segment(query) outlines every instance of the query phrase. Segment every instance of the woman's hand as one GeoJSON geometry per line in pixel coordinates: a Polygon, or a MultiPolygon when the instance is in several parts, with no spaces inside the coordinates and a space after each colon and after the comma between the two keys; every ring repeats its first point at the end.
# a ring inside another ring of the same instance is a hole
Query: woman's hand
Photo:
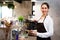
{"type": "Polygon", "coordinates": [[[28,32],[34,36],[37,36],[37,30],[30,30],[30,32],[28,32]]]}
{"type": "Polygon", "coordinates": [[[26,40],[26,39],[22,37],[20,38],[18,39],[20,40],[26,40]]]}
{"type": "Polygon", "coordinates": [[[34,22],[38,20],[30,20],[34,22]]]}

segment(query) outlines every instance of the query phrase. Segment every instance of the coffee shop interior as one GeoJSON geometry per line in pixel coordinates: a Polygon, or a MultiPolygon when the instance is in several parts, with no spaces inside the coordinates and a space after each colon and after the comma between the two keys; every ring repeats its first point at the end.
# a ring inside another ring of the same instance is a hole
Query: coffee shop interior
{"type": "MultiPolygon", "coordinates": [[[[28,23],[27,25],[26,20],[27,19],[32,15],[32,2],[29,0],[28,1],[24,0],[0,0],[0,40],[23,40],[24,39],[24,40],[26,40],[31,39],[29,38],[28,37],[27,31],[27,27],[28,23]],[[20,39],[18,38],[21,38],[22,36],[22,39],[20,39]],[[24,38],[25,38],[27,39],[25,39],[24,38]]],[[[32,38],[33,38],[33,37],[32,36],[32,38]]]]}
{"type": "MultiPolygon", "coordinates": [[[[40,2],[36,2],[35,0],[0,0],[0,40],[36,40],[36,36],[29,35],[29,30],[28,29],[29,29],[29,24],[30,24],[30,21],[26,20],[32,18],[32,16],[34,16],[35,13],[34,12],[38,12],[39,14],[40,10],[38,10],[40,6],[40,5],[44,0],[42,0],[40,2]],[[33,7],[34,7],[34,8],[33,7]],[[39,11],[39,12],[38,11],[39,11]],[[33,14],[34,13],[34,14],[33,14]]],[[[54,0],[52,1],[52,0],[50,0],[48,1],[48,0],[45,1],[49,3],[51,8],[50,9],[51,11],[49,12],[50,15],[53,19],[54,20],[54,35],[51,37],[52,40],[60,40],[60,34],[59,33],[60,33],[60,15],[59,14],[60,14],[60,1],[59,0],[54,0]]],[[[36,28],[30,28],[36,31],[36,28]]],[[[39,1],[39,0],[38,0],[39,1]]],[[[31,25],[32,26],[32,25],[31,25]]]]}

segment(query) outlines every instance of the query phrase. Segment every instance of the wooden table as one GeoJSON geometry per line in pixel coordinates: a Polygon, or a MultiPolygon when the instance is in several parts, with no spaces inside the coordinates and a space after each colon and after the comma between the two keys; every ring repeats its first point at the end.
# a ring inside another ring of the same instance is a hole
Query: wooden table
{"type": "Polygon", "coordinates": [[[0,40],[6,40],[6,28],[0,28],[0,33],[1,31],[0,35],[3,35],[1,36],[0,36],[0,40]],[[3,39],[3,37],[4,37],[4,38],[3,39]]]}
{"type": "Polygon", "coordinates": [[[4,36],[6,37],[1,39],[7,40],[10,38],[8,38],[9,34],[8,36],[9,30],[6,29],[8,28],[0,28],[0,31],[1,29],[4,33],[2,34],[6,34],[4,36]]]}

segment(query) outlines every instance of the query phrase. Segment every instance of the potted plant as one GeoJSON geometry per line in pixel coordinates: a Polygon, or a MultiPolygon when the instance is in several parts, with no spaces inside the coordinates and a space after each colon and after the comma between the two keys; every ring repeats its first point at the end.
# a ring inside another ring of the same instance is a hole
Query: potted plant
{"type": "Polygon", "coordinates": [[[23,16],[19,16],[18,18],[20,27],[24,27],[23,26],[24,17],[23,16]]]}
{"type": "Polygon", "coordinates": [[[14,9],[14,4],[8,4],[8,8],[10,8],[14,9]]]}
{"type": "Polygon", "coordinates": [[[23,16],[19,16],[18,18],[19,22],[23,22],[24,18],[23,16]]]}

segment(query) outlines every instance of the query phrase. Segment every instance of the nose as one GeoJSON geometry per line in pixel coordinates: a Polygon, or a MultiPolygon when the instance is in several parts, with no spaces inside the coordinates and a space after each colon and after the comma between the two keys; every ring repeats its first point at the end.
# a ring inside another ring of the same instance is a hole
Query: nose
{"type": "Polygon", "coordinates": [[[44,11],[46,11],[45,7],[43,10],[44,11]]]}

